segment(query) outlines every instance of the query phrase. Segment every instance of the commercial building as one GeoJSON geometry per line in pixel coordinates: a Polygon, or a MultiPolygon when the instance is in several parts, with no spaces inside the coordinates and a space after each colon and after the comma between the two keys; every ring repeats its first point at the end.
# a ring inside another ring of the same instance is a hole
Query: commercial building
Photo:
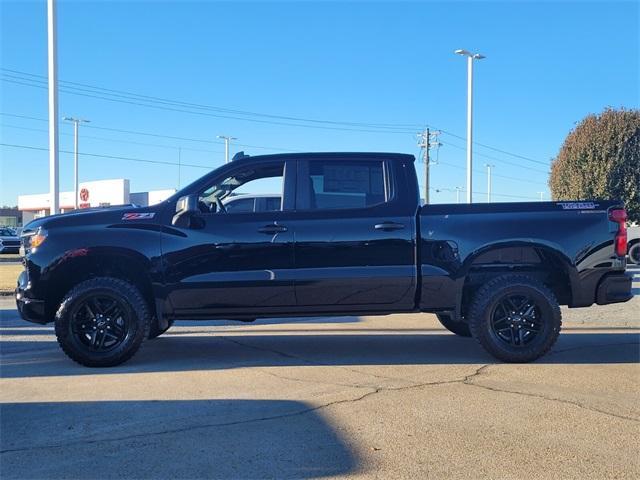
{"type": "MultiPolygon", "coordinates": [[[[156,191],[130,193],[130,181],[126,179],[111,179],[79,183],[78,202],[79,208],[101,207],[118,205],[133,204],[141,206],[153,205],[162,201],[175,193],[175,189],[156,190],[156,191]]],[[[33,219],[48,215],[50,211],[50,196],[49,193],[18,196],[18,208],[22,213],[22,223],[26,224],[33,219]]],[[[67,191],[59,193],[59,204],[62,213],[74,210],[74,191],[67,191]]]]}

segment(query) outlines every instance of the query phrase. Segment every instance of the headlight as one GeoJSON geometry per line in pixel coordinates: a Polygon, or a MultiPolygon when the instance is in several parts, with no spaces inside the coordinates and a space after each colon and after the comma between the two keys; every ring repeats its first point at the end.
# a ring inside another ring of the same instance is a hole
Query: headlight
{"type": "Polygon", "coordinates": [[[26,241],[26,247],[32,249],[38,248],[46,239],[48,235],[47,231],[41,228],[35,232],[30,234],[25,235],[24,237],[26,241]]]}

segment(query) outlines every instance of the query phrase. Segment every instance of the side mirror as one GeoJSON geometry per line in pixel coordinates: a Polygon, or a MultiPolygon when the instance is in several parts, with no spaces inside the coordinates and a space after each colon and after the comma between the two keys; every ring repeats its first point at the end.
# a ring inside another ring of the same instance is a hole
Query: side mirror
{"type": "Polygon", "coordinates": [[[185,227],[187,228],[191,226],[191,218],[199,214],[198,199],[198,195],[187,195],[179,198],[176,204],[176,213],[172,219],[172,225],[180,227],[185,227]]]}

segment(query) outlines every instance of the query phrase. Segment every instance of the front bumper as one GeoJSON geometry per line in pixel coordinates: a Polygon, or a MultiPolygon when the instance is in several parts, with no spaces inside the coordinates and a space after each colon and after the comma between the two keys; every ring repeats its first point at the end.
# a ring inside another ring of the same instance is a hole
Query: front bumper
{"type": "Polygon", "coordinates": [[[632,274],[626,273],[611,274],[604,277],[599,284],[596,295],[596,303],[599,305],[604,305],[614,303],[626,302],[633,297],[632,290],[632,274]]]}
{"type": "Polygon", "coordinates": [[[45,312],[45,304],[44,300],[32,298],[29,295],[29,285],[27,273],[28,272],[24,271],[19,275],[15,293],[16,305],[22,319],[35,323],[42,324],[47,323],[45,312]]]}

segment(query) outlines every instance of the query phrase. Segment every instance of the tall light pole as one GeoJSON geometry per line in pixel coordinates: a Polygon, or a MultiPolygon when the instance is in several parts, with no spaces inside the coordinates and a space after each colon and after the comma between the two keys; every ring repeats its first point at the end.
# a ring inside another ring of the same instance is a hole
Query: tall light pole
{"type": "Polygon", "coordinates": [[[545,193],[544,191],[539,191],[541,192],[537,192],[540,196],[540,200],[541,202],[545,199],[543,198],[545,193]]]}
{"type": "Polygon", "coordinates": [[[455,187],[456,193],[456,203],[459,204],[460,202],[460,192],[462,189],[462,187],[458,186],[455,187]]]}
{"type": "Polygon", "coordinates": [[[71,122],[74,124],[74,208],[77,210],[79,207],[78,197],[79,193],[79,181],[78,168],[79,164],[78,159],[78,143],[79,123],[89,123],[90,121],[85,119],[69,117],[64,117],[63,120],[71,122]]]}
{"type": "Polygon", "coordinates": [[[489,164],[484,164],[487,168],[487,183],[488,181],[487,188],[487,203],[491,203],[491,193],[492,189],[491,174],[491,168],[496,166],[495,165],[489,164]]]}
{"type": "Polygon", "coordinates": [[[229,145],[231,140],[237,140],[237,138],[235,137],[222,135],[218,135],[217,138],[222,139],[224,140],[225,144],[225,163],[229,163],[229,145]]]}
{"type": "Polygon", "coordinates": [[[467,203],[472,203],[472,133],[473,81],[473,61],[485,58],[484,55],[477,53],[473,53],[466,50],[458,49],[454,53],[467,57],[468,72],[467,87],[467,189],[467,203]]]}
{"type": "Polygon", "coordinates": [[[56,0],[47,0],[48,53],[48,98],[49,142],[49,158],[50,212],[53,215],[59,213],[59,153],[58,116],[57,67],[56,0]]]}

